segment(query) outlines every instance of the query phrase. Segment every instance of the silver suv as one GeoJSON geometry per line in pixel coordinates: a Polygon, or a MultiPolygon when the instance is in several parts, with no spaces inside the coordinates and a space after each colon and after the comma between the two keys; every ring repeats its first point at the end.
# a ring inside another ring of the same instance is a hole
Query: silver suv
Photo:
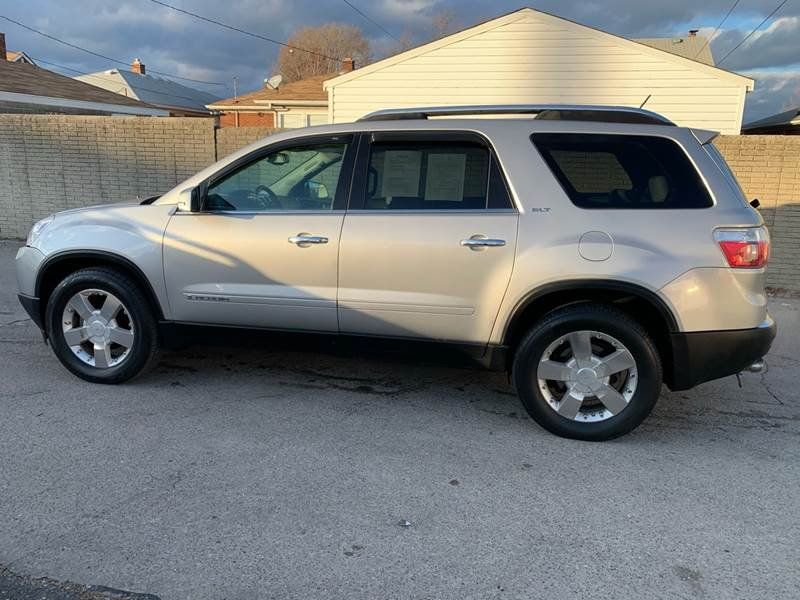
{"type": "Polygon", "coordinates": [[[408,351],[447,347],[491,368],[507,370],[527,411],[541,426],[561,436],[590,440],[612,439],[637,427],[653,408],[663,384],[681,390],[758,365],[775,337],[775,324],[767,313],[764,281],[770,240],[759,213],[751,207],[712,141],[713,132],[678,127],[654,112],[620,107],[502,106],[385,110],[352,123],[283,132],[256,143],[212,165],[160,197],[134,205],[115,205],[62,212],[36,223],[16,259],[21,301],[65,367],[86,381],[122,383],[153,365],[162,341],[200,325],[213,337],[211,326],[338,334],[338,339],[400,341],[408,351]]]}

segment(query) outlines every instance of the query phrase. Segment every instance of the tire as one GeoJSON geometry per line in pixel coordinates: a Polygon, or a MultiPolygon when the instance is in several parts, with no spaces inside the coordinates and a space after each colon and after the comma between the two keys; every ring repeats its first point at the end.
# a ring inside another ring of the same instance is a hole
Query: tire
{"type": "Polygon", "coordinates": [[[520,343],[513,359],[512,380],[527,412],[543,428],[561,437],[589,441],[602,441],[616,438],[633,430],[649,415],[660,394],[662,382],[662,366],[657,348],[644,328],[625,313],[609,305],[580,303],[551,312],[532,328],[520,343]],[[579,363],[573,348],[578,348],[579,363]],[[624,370],[614,371],[624,366],[624,370]]]}
{"type": "Polygon", "coordinates": [[[125,382],[144,372],[156,362],[159,347],[157,321],[150,303],[138,285],[127,276],[111,268],[97,267],[76,271],[60,282],[48,299],[45,317],[48,338],[56,356],[67,369],[84,380],[95,383],[114,384],[125,382]],[[114,315],[105,320],[102,310],[107,310],[114,315]],[[114,311],[115,302],[120,306],[114,311]]]}

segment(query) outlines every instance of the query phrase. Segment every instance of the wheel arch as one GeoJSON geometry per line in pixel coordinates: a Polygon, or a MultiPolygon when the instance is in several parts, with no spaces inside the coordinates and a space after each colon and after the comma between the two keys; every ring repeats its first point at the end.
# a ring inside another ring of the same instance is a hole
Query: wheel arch
{"type": "Polygon", "coordinates": [[[679,331],[678,321],[669,306],[657,293],[638,284],[624,281],[597,279],[581,279],[546,284],[531,291],[519,301],[506,322],[502,336],[502,344],[510,349],[508,355],[510,361],[516,347],[526,331],[537,321],[550,312],[564,306],[580,303],[599,303],[612,305],[622,310],[641,323],[653,338],[661,356],[665,375],[669,379],[673,364],[670,334],[679,331]]]}
{"type": "Polygon", "coordinates": [[[143,271],[131,260],[118,254],[104,251],[78,250],[71,250],[53,254],[44,261],[37,274],[35,285],[35,294],[40,300],[40,304],[43,318],[50,296],[60,281],[69,274],[85,268],[98,267],[110,267],[130,277],[140,288],[148,300],[157,320],[164,320],[164,312],[154,289],[143,271]]]}

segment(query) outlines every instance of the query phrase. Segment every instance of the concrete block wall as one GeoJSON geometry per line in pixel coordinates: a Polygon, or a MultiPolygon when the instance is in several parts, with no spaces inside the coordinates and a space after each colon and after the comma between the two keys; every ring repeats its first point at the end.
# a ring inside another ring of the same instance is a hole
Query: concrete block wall
{"type": "Polygon", "coordinates": [[[96,204],[134,201],[166,191],[216,159],[213,119],[29,115],[0,115],[0,238],[24,238],[33,222],[56,211],[96,204]]]}
{"type": "Polygon", "coordinates": [[[262,127],[223,127],[216,130],[217,159],[221,159],[237,150],[254,142],[262,139],[278,131],[274,128],[262,127]]]}
{"type": "Polygon", "coordinates": [[[745,135],[741,136],[721,136],[714,142],[724,156],[740,183],[748,199],[758,198],[761,204],[759,209],[771,231],[772,241],[772,252],[768,269],[767,284],[772,287],[800,290],[800,136],[745,135]]]}
{"type": "MultiPolygon", "coordinates": [[[[33,222],[55,211],[101,203],[133,201],[163,192],[216,160],[275,132],[273,128],[251,127],[215,129],[213,119],[117,117],[0,114],[0,238],[24,238],[33,222]]],[[[715,142],[735,173],[749,199],[759,198],[763,215],[772,233],[773,249],[767,283],[773,287],[800,290],[800,136],[720,136],[715,142]]]]}

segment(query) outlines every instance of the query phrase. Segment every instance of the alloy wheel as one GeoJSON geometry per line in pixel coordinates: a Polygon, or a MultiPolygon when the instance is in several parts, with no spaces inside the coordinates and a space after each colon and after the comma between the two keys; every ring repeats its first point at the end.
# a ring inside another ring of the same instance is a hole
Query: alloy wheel
{"type": "Polygon", "coordinates": [[[98,368],[107,368],[119,365],[128,357],[135,340],[135,327],[129,311],[117,297],[109,292],[97,289],[87,289],[74,294],[67,303],[63,311],[62,322],[64,339],[75,356],[85,364],[98,368]]]}
{"type": "Polygon", "coordinates": [[[637,371],[636,362],[630,351],[617,339],[607,334],[595,331],[581,330],[561,336],[548,346],[541,357],[536,374],[538,386],[549,406],[560,415],[571,420],[581,422],[600,422],[614,417],[627,407],[637,388],[637,371]]]}

